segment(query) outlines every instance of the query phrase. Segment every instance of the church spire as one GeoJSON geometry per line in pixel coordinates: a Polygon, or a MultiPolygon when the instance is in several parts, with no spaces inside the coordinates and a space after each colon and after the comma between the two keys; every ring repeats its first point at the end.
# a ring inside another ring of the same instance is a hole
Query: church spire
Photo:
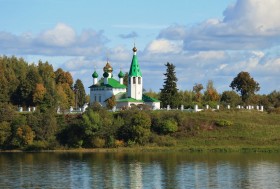
{"type": "Polygon", "coordinates": [[[134,76],[135,77],[142,77],[142,75],[139,64],[138,63],[138,59],[136,54],[137,50],[136,46],[135,48],[135,43],[134,46],[132,50],[133,50],[133,56],[130,68],[129,75],[130,77],[134,76]]]}
{"type": "Polygon", "coordinates": [[[128,76],[128,97],[133,98],[137,100],[142,100],[142,94],[143,86],[142,79],[142,75],[139,64],[138,63],[137,54],[136,56],[137,49],[134,43],[133,52],[133,56],[128,76]]]}

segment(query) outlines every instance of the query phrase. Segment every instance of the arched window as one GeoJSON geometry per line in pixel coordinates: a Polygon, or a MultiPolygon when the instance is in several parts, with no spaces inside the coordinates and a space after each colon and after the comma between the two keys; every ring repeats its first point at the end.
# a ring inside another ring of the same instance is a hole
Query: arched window
{"type": "Polygon", "coordinates": [[[141,84],[141,77],[138,77],[138,84],[141,84]]]}
{"type": "Polygon", "coordinates": [[[133,77],[133,84],[136,84],[136,77],[133,77]]]}

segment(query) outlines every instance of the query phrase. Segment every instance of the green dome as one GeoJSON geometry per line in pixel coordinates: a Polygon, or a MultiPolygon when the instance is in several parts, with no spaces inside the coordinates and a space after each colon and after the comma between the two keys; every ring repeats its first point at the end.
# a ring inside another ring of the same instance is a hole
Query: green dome
{"type": "Polygon", "coordinates": [[[124,74],[121,70],[118,75],[119,78],[124,78],[125,75],[124,74]]]}
{"type": "Polygon", "coordinates": [[[103,77],[106,78],[110,75],[106,72],[104,72],[103,77]]]}
{"type": "Polygon", "coordinates": [[[98,78],[98,75],[96,71],[94,71],[94,73],[92,75],[93,78],[98,78]]]}

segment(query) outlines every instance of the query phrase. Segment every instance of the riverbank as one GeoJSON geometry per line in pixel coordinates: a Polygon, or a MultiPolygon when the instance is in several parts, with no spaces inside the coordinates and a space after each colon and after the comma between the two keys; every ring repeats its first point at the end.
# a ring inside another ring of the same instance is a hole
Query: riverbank
{"type": "MultiPolygon", "coordinates": [[[[41,142],[34,143],[19,150],[5,151],[6,152],[36,151],[49,152],[139,152],[146,151],[150,152],[159,151],[178,151],[201,152],[280,152],[280,118],[279,114],[269,114],[265,112],[234,110],[228,110],[224,111],[219,111],[215,112],[209,111],[194,113],[189,113],[177,111],[175,112],[167,112],[170,119],[175,120],[178,124],[178,131],[170,134],[157,134],[153,132],[150,136],[149,143],[142,145],[135,143],[120,143],[123,145],[113,148],[72,148],[60,145],[52,148],[41,142]]],[[[151,112],[149,116],[154,117],[161,112],[151,112]]]]}

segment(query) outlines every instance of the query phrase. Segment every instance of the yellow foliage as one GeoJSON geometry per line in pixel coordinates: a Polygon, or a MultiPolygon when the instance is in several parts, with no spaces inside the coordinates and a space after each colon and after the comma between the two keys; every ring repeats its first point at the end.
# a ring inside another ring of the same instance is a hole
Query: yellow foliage
{"type": "Polygon", "coordinates": [[[35,90],[33,94],[33,101],[36,102],[34,103],[39,102],[43,100],[46,93],[46,89],[42,83],[38,83],[37,85],[36,83],[36,87],[35,90]]]}
{"type": "Polygon", "coordinates": [[[19,142],[23,145],[28,145],[33,143],[33,139],[35,138],[35,134],[29,126],[25,125],[20,127],[19,127],[16,132],[16,135],[19,142]]]}

